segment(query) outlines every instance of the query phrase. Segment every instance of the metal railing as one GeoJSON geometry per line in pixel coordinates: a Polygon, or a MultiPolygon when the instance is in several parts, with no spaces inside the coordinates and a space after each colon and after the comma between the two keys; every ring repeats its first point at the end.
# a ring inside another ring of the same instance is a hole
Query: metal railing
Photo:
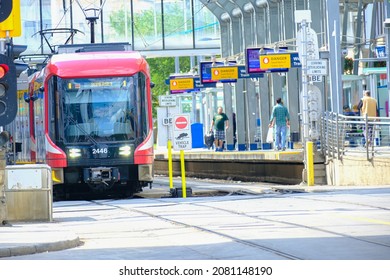
{"type": "Polygon", "coordinates": [[[334,158],[342,159],[342,157],[346,155],[365,156],[369,160],[375,157],[390,157],[390,117],[372,117],[348,116],[331,112],[325,112],[321,120],[321,149],[324,155],[334,158]]]}

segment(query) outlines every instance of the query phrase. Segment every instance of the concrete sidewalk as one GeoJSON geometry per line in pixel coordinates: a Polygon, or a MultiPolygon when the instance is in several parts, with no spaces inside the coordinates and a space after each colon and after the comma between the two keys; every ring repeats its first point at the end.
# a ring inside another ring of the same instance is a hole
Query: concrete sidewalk
{"type": "Polygon", "coordinates": [[[45,222],[33,223],[22,223],[18,222],[4,225],[0,227],[0,258],[38,253],[68,249],[81,245],[82,243],[77,235],[72,232],[66,231],[61,223],[50,222],[44,223],[45,222]]]}

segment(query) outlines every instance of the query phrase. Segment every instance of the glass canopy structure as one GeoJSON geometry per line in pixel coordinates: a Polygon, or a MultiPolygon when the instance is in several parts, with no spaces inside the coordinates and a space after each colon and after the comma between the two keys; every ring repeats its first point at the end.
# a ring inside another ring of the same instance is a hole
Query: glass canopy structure
{"type": "Polygon", "coordinates": [[[61,0],[26,0],[21,2],[22,24],[22,36],[14,39],[15,44],[27,44],[29,49],[23,54],[47,54],[53,53],[58,45],[66,44],[81,44],[93,42],[97,43],[130,42],[134,50],[143,51],[157,51],[161,57],[161,51],[168,51],[179,50],[185,54],[185,50],[197,50],[220,49],[220,31],[218,22],[214,15],[199,0],[61,0]]]}

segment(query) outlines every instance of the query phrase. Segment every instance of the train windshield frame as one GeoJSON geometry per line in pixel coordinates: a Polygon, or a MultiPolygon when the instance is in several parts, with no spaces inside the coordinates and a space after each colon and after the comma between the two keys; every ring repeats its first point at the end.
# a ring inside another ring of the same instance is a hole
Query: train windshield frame
{"type": "Polygon", "coordinates": [[[138,132],[137,130],[138,108],[141,103],[138,91],[138,74],[133,76],[123,77],[80,78],[70,79],[65,79],[58,77],[57,85],[58,85],[56,93],[61,113],[60,122],[63,126],[63,139],[65,144],[87,143],[91,143],[113,141],[127,141],[136,140],[138,132]]]}

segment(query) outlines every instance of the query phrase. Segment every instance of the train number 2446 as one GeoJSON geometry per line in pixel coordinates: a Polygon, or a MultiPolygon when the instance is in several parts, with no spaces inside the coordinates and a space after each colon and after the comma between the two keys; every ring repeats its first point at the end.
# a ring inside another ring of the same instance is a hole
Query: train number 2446
{"type": "Polygon", "coordinates": [[[106,148],[93,148],[92,150],[92,154],[104,154],[108,153],[108,149],[106,148]]]}

